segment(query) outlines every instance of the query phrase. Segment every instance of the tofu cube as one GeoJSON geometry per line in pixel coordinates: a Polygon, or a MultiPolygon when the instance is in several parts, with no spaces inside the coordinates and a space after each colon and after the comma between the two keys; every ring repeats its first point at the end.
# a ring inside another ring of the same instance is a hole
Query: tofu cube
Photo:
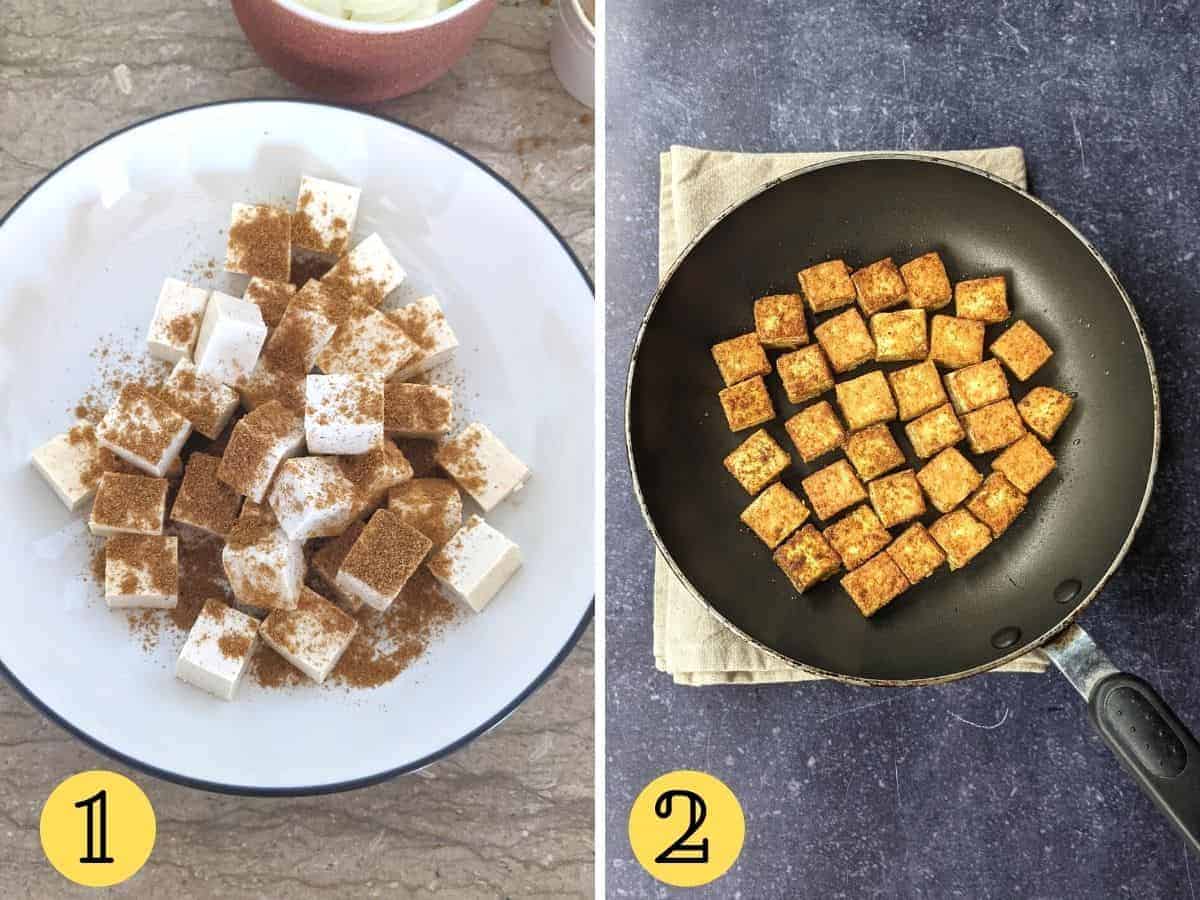
{"type": "Polygon", "coordinates": [[[218,468],[218,476],[220,480],[256,503],[263,503],[277,469],[284,459],[298,455],[304,446],[304,420],[277,402],[273,401],[260,406],[239,420],[234,427],[218,468]]]}
{"type": "Polygon", "coordinates": [[[989,323],[998,323],[1007,320],[1010,315],[1006,291],[1006,281],[1003,275],[964,281],[955,284],[955,313],[957,317],[989,323]]]}
{"type": "Polygon", "coordinates": [[[782,354],[776,359],[776,368],[790,403],[799,404],[818,396],[834,387],[834,378],[823,350],[817,345],[811,345],[793,352],[782,354]]]}
{"type": "Polygon", "coordinates": [[[225,266],[226,271],[283,282],[289,281],[291,264],[291,215],[288,210],[273,206],[236,203],[232,206],[231,221],[228,233],[225,266]]]}
{"type": "Polygon", "coordinates": [[[208,290],[193,287],[178,279],[168,278],[163,282],[149,327],[147,336],[148,352],[151,357],[171,363],[190,358],[197,339],[210,294],[208,290]]]}
{"type": "Polygon", "coordinates": [[[177,607],[179,590],[178,537],[170,536],[118,533],[105,542],[105,599],[108,609],[142,608],[171,609],[177,607]]]}
{"type": "Polygon", "coordinates": [[[965,509],[955,509],[936,520],[929,528],[929,534],[944,551],[951,571],[962,568],[987,547],[992,541],[992,535],[987,526],[981,522],[965,509]]]}
{"type": "Polygon", "coordinates": [[[267,327],[257,305],[218,291],[213,291],[205,312],[195,350],[195,367],[197,372],[225,384],[235,386],[254,370],[267,335],[267,327]]]}
{"type": "Polygon", "coordinates": [[[777,479],[790,463],[790,455],[764,430],[760,428],[729,454],[723,461],[725,467],[752,497],[777,479]]]}
{"type": "Polygon", "coordinates": [[[320,253],[339,256],[347,251],[357,216],[361,192],[359,188],[303,174],[301,178],[295,212],[292,216],[291,237],[293,246],[320,253]]]}
{"type": "Polygon", "coordinates": [[[310,570],[314,576],[314,581],[333,600],[352,613],[358,612],[365,605],[361,597],[339,588],[336,583],[336,575],[345,557],[365,527],[364,522],[356,520],[340,535],[323,543],[312,556],[310,570]]]}
{"type": "Polygon", "coordinates": [[[890,362],[916,360],[924,360],[929,353],[925,311],[921,309],[907,309],[891,312],[879,313],[871,317],[869,325],[876,348],[876,360],[880,362],[890,362]]]}
{"type": "Polygon", "coordinates": [[[1018,440],[1026,433],[1023,421],[1011,399],[1006,399],[965,414],[962,418],[962,424],[970,447],[973,452],[979,454],[989,453],[1003,448],[1018,440]]]}
{"type": "Polygon", "coordinates": [[[253,277],[249,281],[241,299],[258,306],[267,328],[272,329],[278,326],[287,308],[297,291],[297,287],[289,282],[253,277]]]}
{"type": "Polygon", "coordinates": [[[262,358],[273,370],[305,375],[314,367],[320,354],[337,331],[338,325],[334,319],[333,302],[318,282],[310,280],[292,299],[263,348],[262,358]]]}
{"type": "Polygon", "coordinates": [[[378,375],[351,374],[307,375],[304,425],[306,442],[310,453],[349,455],[364,453],[381,446],[384,436],[384,379],[378,375]]]}
{"type": "Polygon", "coordinates": [[[909,421],[946,403],[948,399],[939,374],[933,362],[925,361],[915,365],[889,372],[887,376],[897,402],[899,417],[902,421],[909,421]]]}
{"type": "Polygon", "coordinates": [[[797,275],[804,296],[814,313],[818,313],[842,307],[855,302],[857,296],[854,284],[852,280],[850,267],[841,258],[817,264],[800,271],[797,275]]]}
{"type": "Polygon", "coordinates": [[[868,482],[867,489],[871,503],[883,526],[889,528],[923,516],[926,511],[924,495],[912,469],[905,470],[868,482]]]}
{"type": "Polygon", "coordinates": [[[946,556],[923,525],[918,522],[913,524],[904,532],[894,540],[887,550],[888,554],[913,585],[926,578],[945,562],[946,556]]]}
{"type": "Polygon", "coordinates": [[[1019,413],[1029,429],[1046,442],[1051,441],[1072,409],[1074,401],[1070,395],[1049,387],[1039,386],[1031,389],[1017,405],[1019,413]]]}
{"type": "Polygon", "coordinates": [[[172,520],[224,538],[237,522],[242,499],[237,492],[219,480],[218,473],[221,458],[200,452],[194,452],[188,457],[182,481],[174,501],[170,515],[172,520]]]}
{"type": "Polygon", "coordinates": [[[813,512],[822,520],[828,521],[841,512],[867,499],[866,491],[847,461],[839,460],[803,479],[802,486],[813,512]]]}
{"type": "Polygon", "coordinates": [[[518,546],[478,516],[472,515],[452,537],[449,541],[432,555],[427,566],[438,582],[459,600],[467,604],[476,612],[481,612],[523,564],[518,546]]]}
{"type": "Polygon", "coordinates": [[[902,304],[907,298],[907,289],[900,272],[892,259],[888,257],[854,271],[851,277],[856,289],[858,302],[864,314],[869,317],[880,311],[902,304]]]}
{"type": "Polygon", "coordinates": [[[773,554],[774,562],[787,576],[797,591],[803,593],[837,573],[841,567],[840,559],[819,530],[810,524],[804,526],[783,543],[773,554]]]}
{"type": "Polygon", "coordinates": [[[965,508],[987,526],[994,537],[999,537],[1025,508],[1029,500],[1002,473],[994,471],[984,480],[982,486],[966,501],[965,508]]]}
{"type": "Polygon", "coordinates": [[[762,376],[754,377],[721,390],[718,396],[731,431],[736,432],[757,426],[769,421],[775,417],[774,407],[762,376]]]}
{"type": "Polygon", "coordinates": [[[845,448],[846,454],[861,479],[867,481],[905,464],[905,456],[886,425],[879,424],[852,433],[847,440],[845,448]]]}
{"type": "Polygon", "coordinates": [[[844,419],[852,432],[877,424],[896,419],[898,411],[886,378],[881,371],[873,371],[868,374],[836,384],[836,397],[844,419]]]}
{"type": "Polygon", "coordinates": [[[274,610],[263,621],[258,633],[262,640],[286,660],[314,681],[323,683],[350,645],[358,631],[358,623],[354,618],[308,587],[303,587],[296,610],[274,610]]]}
{"type": "Polygon", "coordinates": [[[402,329],[418,350],[417,355],[397,371],[397,377],[403,380],[409,380],[449,360],[459,345],[457,338],[435,297],[427,296],[390,312],[390,316],[402,329]]]}
{"type": "Polygon", "coordinates": [[[773,549],[805,523],[810,514],[808,509],[798,497],[780,482],[771,485],[754,499],[740,515],[740,520],[751,529],[768,548],[773,549]]]}
{"type": "Polygon", "coordinates": [[[233,700],[243,676],[247,669],[257,647],[259,621],[217,600],[207,600],[195,621],[177,660],[175,674],[178,679],[226,701],[233,700]]]}
{"type": "Polygon", "coordinates": [[[805,408],[785,422],[785,429],[801,456],[804,462],[808,463],[843,446],[846,439],[846,434],[839,419],[828,401],[820,401],[805,408]]]}
{"type": "Polygon", "coordinates": [[[280,466],[269,495],[268,501],[280,527],[291,541],[304,541],[317,537],[332,537],[341,533],[356,516],[360,503],[355,487],[342,473],[337,461],[326,457],[309,456],[285,460],[280,466]]]}
{"type": "Polygon", "coordinates": [[[929,252],[900,266],[900,271],[909,294],[909,303],[912,307],[930,310],[939,309],[949,304],[952,298],[951,286],[943,263],[938,253],[929,252]]]}
{"type": "Polygon", "coordinates": [[[263,405],[274,401],[288,409],[302,415],[305,407],[306,375],[300,373],[277,371],[265,360],[260,358],[253,372],[237,385],[243,408],[252,411],[263,405]]]}
{"type": "Polygon", "coordinates": [[[321,279],[324,286],[345,302],[353,301],[372,307],[379,307],[390,293],[404,281],[406,273],[378,234],[372,234],[361,242],[349,253],[341,258],[321,279]]]}
{"type": "Polygon", "coordinates": [[[990,352],[1002,362],[1014,375],[1020,381],[1026,381],[1052,357],[1053,351],[1045,340],[1026,321],[1018,320],[990,345],[990,352]]]}
{"type": "Polygon", "coordinates": [[[983,362],[950,372],[945,377],[945,384],[955,411],[961,415],[1010,397],[1008,384],[1002,368],[996,359],[988,359],[983,362]]]}
{"type": "Polygon", "coordinates": [[[885,550],[881,552],[841,579],[841,584],[864,617],[870,617],[892,601],[911,586],[907,578],[885,550]]]}
{"type": "Polygon", "coordinates": [[[905,426],[905,432],[918,458],[926,459],[956,444],[966,436],[961,423],[948,402],[917,418],[905,426]]]}
{"type": "Polygon", "coordinates": [[[100,447],[97,441],[94,426],[81,420],[67,432],[57,435],[34,450],[31,456],[31,463],[69,511],[76,511],[94,496],[102,468],[100,447]]]}
{"type": "Polygon", "coordinates": [[[771,370],[770,364],[762,347],[754,332],[723,341],[712,346],[711,352],[726,386],[730,386],[753,377],[769,374],[771,370]]]}
{"type": "Polygon", "coordinates": [[[802,297],[798,294],[778,294],[761,297],[754,302],[754,314],[757,339],[761,346],[772,349],[792,350],[808,343],[808,334],[802,297]]]}
{"type": "Polygon", "coordinates": [[[1028,495],[1054,470],[1056,464],[1052,454],[1031,434],[1027,434],[997,456],[992,463],[992,469],[1005,475],[1019,490],[1028,495]]]}
{"type": "Polygon", "coordinates": [[[384,429],[386,433],[402,438],[437,439],[449,433],[453,422],[453,393],[450,387],[439,385],[430,385],[402,382],[392,378],[384,386],[384,429]]]}
{"type": "Polygon", "coordinates": [[[846,569],[852,570],[858,567],[887,546],[891,541],[891,537],[869,506],[861,505],[824,530],[824,536],[839,556],[846,569]]]}
{"type": "Polygon", "coordinates": [[[438,478],[414,478],[391,489],[388,494],[388,508],[406,524],[425,535],[436,548],[445,544],[462,526],[463,507],[460,492],[451,480],[438,478]]]}
{"type": "Polygon", "coordinates": [[[949,512],[965,500],[982,483],[982,476],[960,452],[951,447],[942,451],[917,472],[916,477],[937,510],[942,513],[949,512]]]}
{"type": "Polygon", "coordinates": [[[336,332],[317,356],[317,365],[322,372],[329,374],[359,374],[378,375],[386,380],[394,376],[420,355],[420,349],[407,335],[394,319],[368,305],[358,302],[351,302],[345,307],[336,332]]]}
{"type": "Polygon", "coordinates": [[[119,473],[105,472],[100,477],[88,524],[91,533],[100,536],[128,533],[146,535],[162,535],[165,516],[168,484],[166,479],[119,473]]]}
{"type": "Polygon", "coordinates": [[[395,514],[383,508],[375,511],[344,559],[338,570],[335,581],[339,588],[360,598],[372,608],[382,611],[389,607],[432,549],[432,542],[418,531],[407,525],[395,514]]]}
{"type": "Polygon", "coordinates": [[[834,371],[839,374],[850,371],[862,364],[873,360],[875,356],[875,345],[864,321],[857,309],[850,309],[816,326],[814,334],[820,346],[824,351],[834,371]]]}
{"type": "Polygon", "coordinates": [[[253,514],[240,517],[227,536],[222,553],[222,566],[238,604],[257,609],[293,609],[297,606],[307,567],[302,541],[292,541],[271,516],[253,514]]]}
{"type": "Polygon", "coordinates": [[[175,462],[192,429],[191,423],[155,394],[145,388],[135,384],[127,384],[121,390],[116,402],[107,412],[95,430],[96,439],[99,445],[136,468],[156,477],[163,477],[175,462]]]}
{"type": "Polygon", "coordinates": [[[199,373],[189,359],[179,359],[160,391],[162,397],[172,409],[191,422],[195,431],[211,440],[216,440],[225,429],[239,405],[239,393],[217,380],[199,373]]]}
{"type": "Polygon", "coordinates": [[[983,346],[986,326],[983,322],[941,315],[936,315],[932,318],[930,342],[930,359],[945,368],[955,369],[982,362],[983,346]]]}
{"type": "Polygon", "coordinates": [[[469,495],[487,512],[524,486],[531,476],[529,468],[499,440],[493,432],[481,423],[476,422],[469,425],[456,436],[444,442],[438,449],[435,456],[438,465],[469,495]]]}
{"type": "Polygon", "coordinates": [[[389,490],[413,478],[413,468],[404,454],[392,440],[385,439],[380,447],[359,455],[339,457],[337,461],[343,475],[354,485],[358,500],[356,517],[371,512],[385,500],[389,490]]]}

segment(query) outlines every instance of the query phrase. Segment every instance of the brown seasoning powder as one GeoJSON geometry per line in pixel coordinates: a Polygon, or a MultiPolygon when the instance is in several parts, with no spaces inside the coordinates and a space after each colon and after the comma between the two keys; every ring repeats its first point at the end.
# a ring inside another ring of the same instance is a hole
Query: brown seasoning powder
{"type": "Polygon", "coordinates": [[[288,281],[290,274],[291,215],[287,210],[266,206],[254,206],[254,214],[231,224],[228,235],[229,254],[233,263],[244,273],[276,281],[288,281]]]}

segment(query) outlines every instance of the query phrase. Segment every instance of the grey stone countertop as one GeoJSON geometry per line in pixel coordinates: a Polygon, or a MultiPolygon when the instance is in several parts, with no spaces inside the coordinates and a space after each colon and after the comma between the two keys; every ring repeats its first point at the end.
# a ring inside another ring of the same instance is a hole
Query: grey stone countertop
{"type": "MultiPolygon", "coordinates": [[[[593,646],[590,629],[560,669],[507,721],[466,748],[415,775],[340,795],[285,800],[237,798],[187,789],[128,770],[95,752],[42,718],[0,680],[0,896],[39,898],[90,895],[54,873],[42,856],[38,835],[39,808],[59,780],[78,771],[106,766],[131,775],[147,792],[158,814],[158,846],[142,872],[110,893],[117,896],[230,897],[417,897],[591,896],[593,881],[593,646]]],[[[48,0],[5,6],[0,29],[0,210],[7,210],[34,182],[75,151],[122,126],[170,109],[222,98],[299,95],[260,63],[244,40],[226,0],[97,0],[48,0]]],[[[563,91],[549,65],[548,38],[553,8],[537,0],[503,0],[475,48],[446,77],[413,96],[379,105],[374,110],[426,129],[464,148],[511,182],[546,214],[589,268],[594,257],[592,115],[563,91]]]]}
{"type": "Polygon", "coordinates": [[[933,149],[1018,144],[1027,152],[1032,189],[1076,224],[1115,268],[1138,308],[1155,354],[1163,395],[1163,449],[1155,492],[1139,537],[1116,576],[1082,620],[1118,664],[1151,680],[1194,730],[1200,729],[1198,510],[1200,264],[1198,35],[1194,3],[942,3],[839,0],[818,4],[609,0],[607,11],[607,632],[607,884],[610,897],[672,896],[634,862],[625,831],[630,802],[652,777],[674,768],[704,768],[729,783],[747,811],[747,842],[738,864],[727,876],[689,897],[1196,897],[1200,866],[1092,732],[1079,698],[1061,676],[993,675],[925,689],[878,690],[827,683],[765,687],[678,688],[654,668],[651,653],[652,545],[631,492],[623,438],[623,388],[634,333],[656,284],[658,153],[674,143],[738,150],[933,149]]]}

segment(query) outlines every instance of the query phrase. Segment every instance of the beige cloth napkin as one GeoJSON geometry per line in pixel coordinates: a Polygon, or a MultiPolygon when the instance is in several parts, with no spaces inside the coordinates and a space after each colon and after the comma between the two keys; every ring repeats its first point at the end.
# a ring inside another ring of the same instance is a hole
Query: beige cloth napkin
{"type": "MultiPolygon", "coordinates": [[[[671,675],[676,683],[689,685],[750,684],[812,680],[820,678],[750,644],[714,617],[697,597],[676,578],[659,553],[655,554],[653,651],[658,669],[671,675]]],[[[853,154],[837,152],[750,154],[674,146],[660,157],[660,203],[659,274],[662,279],[679,254],[720,214],[773,179],[805,166],[853,154]]],[[[1027,183],[1023,151],[1016,147],[938,152],[934,155],[985,169],[1026,189],[1027,183]]],[[[1036,650],[994,671],[1001,672],[1044,672],[1049,661],[1042,651],[1036,650]]]]}

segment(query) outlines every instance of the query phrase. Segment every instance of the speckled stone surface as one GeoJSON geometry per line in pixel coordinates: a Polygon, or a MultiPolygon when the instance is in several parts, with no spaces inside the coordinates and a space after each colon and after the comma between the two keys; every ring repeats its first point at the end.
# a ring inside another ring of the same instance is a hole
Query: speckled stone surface
{"type": "Polygon", "coordinates": [[[631,493],[623,439],[623,384],[633,335],[655,287],[658,153],[673,142],[740,150],[925,149],[1017,144],[1026,148],[1033,190],[1070,218],[1112,263],[1134,300],[1152,341],[1163,391],[1163,452],[1154,496],[1134,549],[1083,622],[1120,665],[1145,676],[1200,730],[1200,676],[1197,543],[1200,326],[1196,144],[1200,138],[1197,8],[1189,3],[998,4],[896,3],[756,4],[758,16],[737,0],[688,4],[608,0],[607,271],[608,282],[607,883],[610,897],[671,896],[633,861],[625,832],[629,803],[653,776],[678,767],[704,768],[731,784],[747,812],[747,840],[741,859],[726,877],[689,897],[1195,897],[1200,867],[1091,731],[1075,691],[1059,676],[992,676],[919,690],[871,690],[826,683],[775,687],[678,688],[652,667],[651,634],[652,546],[631,493]]]}
{"type": "MultiPolygon", "coordinates": [[[[43,859],[37,834],[40,806],[59,779],[88,768],[112,767],[131,775],[146,790],[158,812],[158,847],[142,872],[112,894],[151,897],[591,897],[593,880],[593,650],[590,630],[565,663],[533,697],[495,731],[422,773],[349,794],[293,800],[242,799],[192,791],[117,766],[37,715],[5,682],[0,686],[0,897],[46,898],[89,895],[58,876],[43,859]]],[[[262,66],[243,39],[227,3],[215,0],[180,3],[163,0],[46,1],[5,6],[0,29],[0,210],[6,210],[32,184],[64,158],[114,129],[159,112],[209,100],[247,96],[295,96],[295,91],[262,66]]],[[[375,107],[457,143],[505,177],[544,211],[590,268],[593,256],[593,155],[591,114],[564,93],[550,68],[547,47],[551,9],[538,0],[503,2],[472,52],[447,77],[416,95],[375,107]]]]}

